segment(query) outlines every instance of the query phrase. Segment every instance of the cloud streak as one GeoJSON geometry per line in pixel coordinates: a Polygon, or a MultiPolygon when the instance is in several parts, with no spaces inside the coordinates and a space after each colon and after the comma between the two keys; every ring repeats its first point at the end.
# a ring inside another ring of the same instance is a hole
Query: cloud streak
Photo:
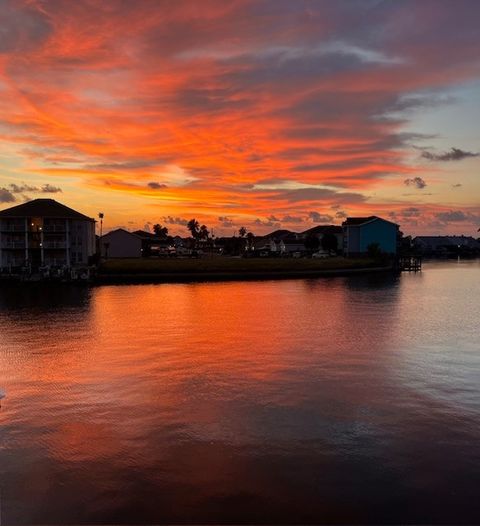
{"type": "Polygon", "coordinates": [[[427,151],[422,151],[421,157],[431,161],[442,161],[440,162],[449,161],[460,161],[467,158],[478,157],[480,156],[480,153],[476,153],[468,151],[465,151],[459,148],[451,147],[450,151],[438,154],[427,151]]]}
{"type": "Polygon", "coordinates": [[[427,184],[423,178],[417,176],[417,177],[412,178],[408,178],[404,180],[404,184],[407,186],[413,186],[416,188],[421,189],[426,188],[427,184]]]}
{"type": "MultiPolygon", "coordinates": [[[[177,227],[186,210],[208,222],[227,217],[236,224],[252,224],[256,218],[275,216],[286,223],[307,217],[310,210],[329,218],[334,205],[355,213],[376,212],[374,195],[380,192],[387,211],[403,206],[389,190],[402,182],[419,190],[436,183],[419,160],[442,162],[477,157],[477,153],[458,148],[438,154],[433,145],[412,161],[412,141],[437,140],[436,134],[407,129],[414,113],[452,103],[447,91],[479,78],[478,60],[480,4],[466,0],[450,3],[430,0],[395,2],[286,2],[278,0],[205,0],[201,2],[144,0],[140,3],[92,0],[67,1],[6,0],[0,4],[3,31],[0,46],[0,145],[7,158],[6,167],[17,179],[16,185],[41,189],[16,192],[4,183],[0,199],[4,202],[26,192],[47,192],[35,182],[47,176],[49,193],[63,185],[62,178],[101,204],[124,197],[133,211],[170,218],[177,227]]],[[[345,217],[336,213],[332,219],[338,223],[345,217]]]]}

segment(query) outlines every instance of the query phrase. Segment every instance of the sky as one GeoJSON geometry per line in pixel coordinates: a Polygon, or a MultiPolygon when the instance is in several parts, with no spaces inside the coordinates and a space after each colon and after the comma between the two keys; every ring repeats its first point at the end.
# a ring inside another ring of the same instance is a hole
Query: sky
{"type": "Polygon", "coordinates": [[[398,223],[405,234],[461,234],[477,236],[480,225],[480,2],[476,0],[74,0],[0,0],[0,210],[37,197],[53,198],[93,217],[105,213],[105,228],[150,229],[155,222],[167,225],[171,233],[187,234],[186,222],[193,217],[213,229],[215,235],[231,235],[242,226],[259,235],[280,227],[300,232],[318,224],[340,224],[348,216],[378,215],[398,223]]]}

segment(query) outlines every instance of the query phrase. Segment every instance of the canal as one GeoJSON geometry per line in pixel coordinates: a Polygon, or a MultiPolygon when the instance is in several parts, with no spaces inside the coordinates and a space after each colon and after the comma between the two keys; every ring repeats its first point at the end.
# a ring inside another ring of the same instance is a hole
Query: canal
{"type": "Polygon", "coordinates": [[[433,523],[480,523],[478,503],[480,495],[480,262],[476,261],[424,263],[422,272],[394,276],[385,274],[311,280],[84,287],[64,285],[1,286],[0,295],[0,389],[6,393],[0,412],[0,481],[2,518],[5,524],[106,523],[433,523]]]}

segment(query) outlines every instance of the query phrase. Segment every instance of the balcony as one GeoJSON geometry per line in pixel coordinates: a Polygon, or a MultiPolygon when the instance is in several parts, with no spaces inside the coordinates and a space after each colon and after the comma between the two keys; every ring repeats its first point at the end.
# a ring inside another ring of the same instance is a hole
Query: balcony
{"type": "Polygon", "coordinates": [[[8,241],[8,240],[2,242],[2,249],[25,249],[25,242],[24,240],[20,241],[8,241]]]}
{"type": "Polygon", "coordinates": [[[43,246],[43,248],[48,249],[66,249],[66,242],[64,241],[44,241],[43,246]]]}
{"type": "Polygon", "coordinates": [[[45,258],[44,263],[45,266],[59,266],[66,265],[67,263],[66,259],[62,258],[45,258]]]}
{"type": "Polygon", "coordinates": [[[63,233],[66,231],[66,226],[64,225],[59,225],[44,225],[43,227],[43,231],[46,233],[50,233],[54,232],[63,233]]]}
{"type": "Polygon", "coordinates": [[[7,267],[23,267],[25,264],[25,259],[23,258],[15,258],[17,259],[12,259],[5,261],[4,262],[4,268],[7,267]]]}
{"type": "Polygon", "coordinates": [[[3,232],[25,232],[26,230],[24,225],[0,225],[0,230],[3,232]]]}

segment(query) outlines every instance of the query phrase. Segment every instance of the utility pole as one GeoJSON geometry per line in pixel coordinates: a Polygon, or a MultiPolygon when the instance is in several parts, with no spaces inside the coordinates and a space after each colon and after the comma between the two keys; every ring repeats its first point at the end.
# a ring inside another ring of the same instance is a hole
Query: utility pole
{"type": "Polygon", "coordinates": [[[103,231],[103,223],[104,213],[102,212],[101,211],[98,215],[98,216],[100,220],[100,230],[99,249],[99,254],[100,260],[102,255],[101,252],[102,252],[101,247],[103,231]]]}

